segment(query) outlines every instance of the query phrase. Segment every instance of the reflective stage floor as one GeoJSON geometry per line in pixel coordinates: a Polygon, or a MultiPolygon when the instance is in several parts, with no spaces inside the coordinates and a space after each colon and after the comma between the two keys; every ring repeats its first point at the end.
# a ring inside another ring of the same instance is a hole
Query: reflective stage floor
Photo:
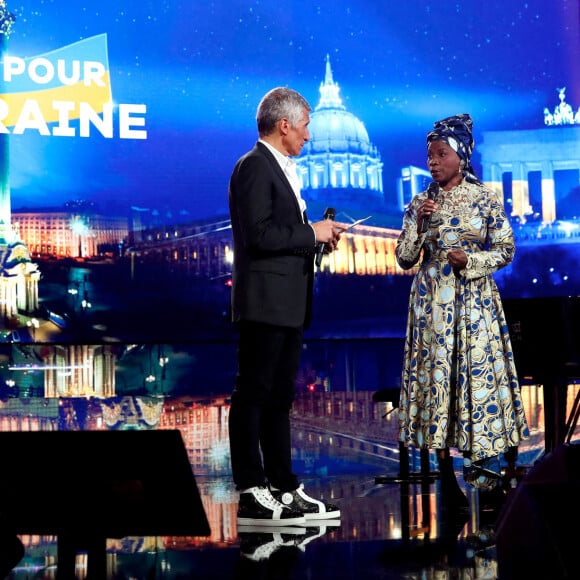
{"type": "MultiPolygon", "coordinates": [[[[560,448],[521,470],[521,479],[512,480],[501,502],[484,506],[477,491],[469,490],[470,511],[462,515],[444,508],[436,471],[430,477],[401,482],[395,477],[386,483],[376,483],[382,474],[373,470],[334,476],[313,475],[303,479],[307,492],[340,505],[342,516],[337,520],[316,522],[303,527],[280,529],[241,528],[236,525],[237,494],[229,477],[195,477],[211,531],[209,536],[195,537],[163,536],[108,539],[101,554],[79,551],[68,573],[59,564],[57,551],[58,537],[21,535],[26,554],[6,577],[11,579],[82,578],[129,580],[178,579],[330,579],[428,579],[443,578],[508,580],[512,578],[547,579],[572,578],[569,566],[574,548],[564,531],[578,522],[579,448],[573,445],[560,448]],[[103,567],[94,572],[96,559],[103,567]]],[[[92,516],[89,503],[78,507],[78,518],[85,520],[92,516]]],[[[42,490],[42,476],[37,483],[42,490]]]]}

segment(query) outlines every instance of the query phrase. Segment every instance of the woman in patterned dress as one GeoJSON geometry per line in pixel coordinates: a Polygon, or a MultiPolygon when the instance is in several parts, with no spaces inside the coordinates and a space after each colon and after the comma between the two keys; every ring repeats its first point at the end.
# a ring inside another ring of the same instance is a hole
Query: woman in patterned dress
{"type": "Polygon", "coordinates": [[[512,262],[515,252],[513,232],[500,198],[478,180],[470,163],[473,150],[472,121],[469,115],[463,114],[437,121],[427,136],[428,166],[434,182],[428,191],[414,196],[405,211],[402,231],[397,243],[396,254],[399,265],[406,270],[420,263],[411,287],[399,410],[401,441],[419,448],[436,450],[440,471],[441,491],[457,503],[467,503],[456,480],[449,448],[457,448],[463,455],[465,481],[476,487],[494,489],[501,478],[500,455],[511,465],[515,462],[518,444],[529,435],[505,316],[493,273],[512,262]]]}

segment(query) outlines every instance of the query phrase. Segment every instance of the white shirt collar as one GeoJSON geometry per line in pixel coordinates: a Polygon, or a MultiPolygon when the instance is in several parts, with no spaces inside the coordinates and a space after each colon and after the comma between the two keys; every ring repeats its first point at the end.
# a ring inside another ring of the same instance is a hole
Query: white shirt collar
{"type": "Polygon", "coordinates": [[[288,179],[296,196],[301,212],[304,213],[306,209],[306,204],[301,196],[300,187],[300,182],[296,173],[297,166],[296,161],[290,157],[283,154],[270,144],[259,138],[259,142],[265,145],[274,156],[288,179]]]}

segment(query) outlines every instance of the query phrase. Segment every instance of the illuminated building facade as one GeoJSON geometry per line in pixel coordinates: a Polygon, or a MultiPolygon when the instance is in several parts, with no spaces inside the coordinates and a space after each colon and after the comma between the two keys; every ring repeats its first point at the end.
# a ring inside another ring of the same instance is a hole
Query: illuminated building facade
{"type": "Polygon", "coordinates": [[[399,230],[362,225],[356,227],[356,233],[349,232],[342,236],[336,251],[324,257],[320,270],[335,274],[352,274],[360,276],[369,275],[385,275],[408,274],[412,271],[403,271],[396,262],[395,251],[399,230]]]}
{"type": "Polygon", "coordinates": [[[52,345],[43,347],[42,354],[44,365],[45,397],[91,397],[106,398],[115,396],[115,366],[117,359],[114,345],[52,345]]]}
{"type": "Polygon", "coordinates": [[[9,388],[18,390],[19,396],[35,396],[49,399],[67,397],[98,398],[108,398],[116,396],[116,379],[115,370],[119,355],[119,346],[108,344],[93,345],[83,344],[43,344],[19,349],[12,352],[2,379],[9,388]]]}
{"type": "MultiPolygon", "coordinates": [[[[169,233],[166,227],[144,232],[145,242],[132,246],[129,251],[133,260],[137,259],[149,263],[162,263],[186,274],[216,279],[231,275],[232,252],[231,225],[226,221],[200,227],[196,226],[177,226],[169,233]]],[[[341,275],[361,275],[409,274],[411,271],[404,271],[397,265],[395,257],[395,245],[400,230],[370,226],[364,224],[353,228],[341,238],[337,250],[323,259],[321,271],[341,275]]]]}
{"type": "Polygon", "coordinates": [[[196,473],[228,473],[230,468],[229,457],[228,423],[229,409],[229,398],[223,397],[216,397],[211,399],[182,398],[168,402],[164,406],[159,425],[160,429],[177,429],[181,432],[191,465],[196,473]]]}
{"type": "Polygon", "coordinates": [[[401,176],[397,181],[397,206],[399,211],[403,212],[406,206],[411,200],[413,196],[427,189],[429,184],[432,180],[431,175],[427,169],[421,168],[414,166],[406,166],[401,169],[401,176]]]}
{"type": "Polygon", "coordinates": [[[129,222],[127,218],[85,213],[79,213],[63,211],[53,212],[35,211],[37,212],[15,212],[12,217],[13,226],[28,248],[32,257],[83,258],[90,258],[107,254],[119,254],[119,248],[127,241],[129,235],[129,222]]]}
{"type": "Polygon", "coordinates": [[[535,217],[545,223],[551,223],[562,217],[558,215],[557,206],[570,191],[580,186],[580,112],[574,113],[572,107],[565,102],[565,87],[559,90],[560,102],[555,108],[553,114],[546,108],[544,114],[544,128],[533,130],[501,131],[488,131],[483,133],[483,142],[477,147],[481,154],[482,178],[485,184],[503,196],[507,208],[511,207],[511,215],[524,223],[529,219],[535,217]],[[505,194],[507,188],[511,188],[511,196],[505,194]]]}
{"type": "Polygon", "coordinates": [[[547,224],[559,219],[556,208],[561,199],[574,187],[580,186],[580,126],[544,128],[535,130],[501,131],[483,132],[483,143],[478,146],[481,156],[483,172],[482,178],[485,184],[503,196],[507,207],[511,206],[511,215],[516,216],[523,221],[536,214],[547,224]],[[505,195],[506,182],[511,182],[511,198],[505,195]]]}
{"type": "Polygon", "coordinates": [[[187,275],[211,278],[231,275],[231,265],[233,260],[231,226],[230,221],[225,219],[213,223],[195,224],[181,224],[177,226],[162,226],[158,228],[140,231],[139,237],[141,241],[126,248],[133,262],[137,259],[144,262],[158,264],[164,264],[187,275]]]}
{"type": "Polygon", "coordinates": [[[30,256],[26,246],[11,230],[9,226],[3,227],[0,223],[0,315],[6,320],[17,315],[19,311],[26,312],[34,312],[38,306],[38,283],[40,276],[37,265],[31,262],[30,256]]]}

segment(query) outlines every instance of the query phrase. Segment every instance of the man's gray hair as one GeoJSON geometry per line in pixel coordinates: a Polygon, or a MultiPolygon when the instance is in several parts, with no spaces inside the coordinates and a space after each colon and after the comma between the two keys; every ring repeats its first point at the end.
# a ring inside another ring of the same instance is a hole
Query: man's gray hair
{"type": "Polygon", "coordinates": [[[305,98],[296,91],[285,87],[278,87],[269,91],[262,99],[259,104],[256,117],[259,136],[267,136],[273,132],[278,121],[286,117],[290,123],[295,128],[302,119],[304,114],[304,110],[310,111],[312,109],[305,98]]]}

